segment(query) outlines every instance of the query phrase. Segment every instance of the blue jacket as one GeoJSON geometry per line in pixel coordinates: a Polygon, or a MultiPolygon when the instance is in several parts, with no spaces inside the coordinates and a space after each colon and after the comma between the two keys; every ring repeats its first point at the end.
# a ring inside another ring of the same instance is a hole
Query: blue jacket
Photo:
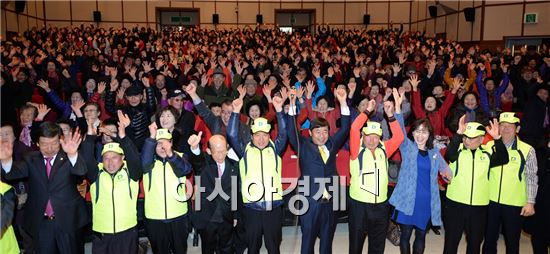
{"type": "MultiPolygon", "coordinates": [[[[415,142],[406,137],[400,146],[400,150],[402,157],[402,162],[397,184],[389,201],[396,209],[407,215],[412,215],[414,210],[418,170],[417,164],[418,148],[415,142]]],[[[430,180],[431,184],[430,188],[431,200],[431,221],[434,226],[438,226],[442,224],[441,219],[441,209],[438,182],[438,172],[450,170],[446,162],[437,149],[433,148],[427,151],[431,160],[430,180]]],[[[404,133],[406,133],[403,118],[401,114],[395,114],[404,133]]]]}

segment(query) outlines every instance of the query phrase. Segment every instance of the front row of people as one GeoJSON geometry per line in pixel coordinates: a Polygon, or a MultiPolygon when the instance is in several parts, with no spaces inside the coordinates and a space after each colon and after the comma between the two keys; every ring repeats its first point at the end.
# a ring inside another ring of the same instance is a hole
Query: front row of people
{"type": "MultiPolygon", "coordinates": [[[[308,208],[299,216],[302,235],[302,253],[313,253],[316,239],[320,238],[319,253],[331,253],[336,223],[334,204],[342,195],[328,185],[337,180],[336,155],[349,136],[351,178],[347,203],[349,207],[349,253],[362,253],[364,242],[368,236],[368,253],[383,253],[391,203],[395,208],[393,217],[401,228],[401,253],[411,253],[410,240],[413,230],[415,235],[412,253],[424,252],[426,230],[429,225],[439,226],[445,220],[445,236],[444,253],[456,253],[463,231],[467,231],[467,253],[479,253],[484,238],[483,251],[496,254],[496,244],[502,223],[508,252],[518,254],[522,217],[533,215],[536,192],[536,158],[534,149],[517,138],[519,119],[512,113],[503,113],[487,127],[475,122],[466,122],[463,116],[446,152],[447,164],[438,149],[433,147],[434,132],[428,120],[420,118],[413,123],[407,137],[401,110],[403,94],[394,89],[393,100],[383,104],[392,135],[389,140],[381,141],[382,131],[380,123],[368,121],[368,115],[374,110],[375,102],[370,100],[366,110],[351,123],[345,87],[337,87],[335,94],[341,109],[340,129],[330,137],[328,122],[321,118],[310,121],[309,138],[299,135],[294,117],[297,113],[293,106],[284,115],[282,96],[275,96],[272,101],[277,117],[277,139],[270,140],[271,124],[264,118],[257,118],[251,126],[252,140],[246,144],[239,136],[242,97],[233,101],[233,110],[227,126],[227,137],[213,134],[208,143],[207,154],[199,149],[202,132],[188,139],[191,153],[189,158],[172,148],[172,134],[166,129],[158,129],[154,123],[149,126],[151,136],[145,140],[141,156],[124,130],[131,124],[129,117],[119,111],[118,134],[111,143],[103,144],[96,142],[98,132],[90,125],[83,141],[78,130],[62,138],[58,125],[43,122],[39,135],[39,151],[29,153],[22,161],[13,162],[12,143],[1,140],[2,179],[29,178],[28,216],[25,227],[33,237],[36,248],[41,253],[81,253],[83,249],[82,228],[89,222],[85,204],[75,187],[82,176],[89,180],[92,207],[93,253],[137,253],[138,240],[136,207],[139,190],[139,179],[143,177],[143,190],[145,194],[145,221],[149,239],[154,253],[186,253],[189,213],[201,238],[202,253],[234,253],[234,227],[242,222],[248,253],[259,253],[263,241],[269,253],[279,253],[282,239],[283,195],[281,168],[281,156],[288,140],[300,158],[301,179],[309,189],[297,188],[308,208]],[[388,159],[399,149],[403,158],[398,183],[392,195],[388,195],[388,159]],[[438,186],[438,176],[449,182],[443,220],[438,186]],[[196,176],[193,213],[187,202],[190,183],[186,177],[193,169],[196,176]],[[227,157],[230,146],[241,160],[237,163],[227,157]],[[493,140],[482,145],[487,132],[493,140]],[[101,151],[101,162],[96,161],[95,151],[101,151]]],[[[1,253],[18,253],[18,247],[3,209],[14,208],[9,205],[10,187],[1,182],[2,206],[2,236],[0,247],[1,253]]],[[[290,93],[290,105],[295,105],[296,98],[290,93]]]]}

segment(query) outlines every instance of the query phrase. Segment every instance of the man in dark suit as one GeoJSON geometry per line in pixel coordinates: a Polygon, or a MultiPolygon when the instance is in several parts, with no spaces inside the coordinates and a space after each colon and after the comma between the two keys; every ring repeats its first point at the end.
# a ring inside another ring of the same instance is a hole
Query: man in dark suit
{"type": "Polygon", "coordinates": [[[238,191],[238,186],[233,186],[233,179],[237,180],[239,172],[239,165],[234,161],[227,157],[228,147],[226,139],[220,135],[213,135],[209,141],[209,146],[210,154],[201,153],[199,145],[201,139],[202,131],[197,135],[192,135],[188,141],[192,151],[190,159],[195,169],[195,175],[200,176],[200,181],[196,182],[198,188],[204,188],[204,192],[200,196],[200,201],[196,200],[195,207],[196,211],[193,212],[192,220],[201,237],[201,247],[202,253],[233,253],[233,238],[232,240],[233,228],[237,222],[236,207],[232,208],[232,202],[238,201],[231,199],[231,193],[238,191]],[[222,190],[229,198],[225,199],[219,194],[212,200],[207,199],[215,191],[216,185],[216,181],[220,181],[222,190]]]}
{"type": "Polygon", "coordinates": [[[81,141],[78,131],[61,139],[61,131],[58,125],[50,122],[46,122],[40,125],[38,136],[39,151],[31,152],[24,157],[22,161],[12,162],[13,148],[11,143],[2,143],[0,150],[0,158],[2,166],[2,177],[8,180],[24,178],[28,178],[29,187],[25,228],[32,236],[37,253],[84,253],[83,242],[81,238],[81,228],[90,222],[84,200],[77,190],[76,186],[80,177],[86,175],[87,169],[82,157],[78,155],[78,147],[81,141]]]}
{"type": "MultiPolygon", "coordinates": [[[[339,183],[334,183],[333,176],[338,176],[336,165],[336,155],[348,136],[350,128],[350,112],[346,102],[347,93],[345,88],[341,86],[334,92],[340,104],[341,114],[341,128],[331,138],[329,135],[329,123],[323,118],[313,119],[310,126],[310,131],[311,138],[307,139],[301,136],[297,135],[296,122],[292,119],[288,119],[288,133],[289,141],[293,148],[299,152],[299,159],[301,171],[301,175],[300,180],[309,181],[304,185],[309,187],[309,192],[306,196],[309,208],[304,214],[300,216],[300,223],[302,234],[302,240],[301,253],[314,253],[314,247],[317,236],[320,238],[319,253],[332,253],[332,243],[336,226],[336,220],[335,213],[333,209],[333,202],[339,202],[338,199],[332,199],[333,194],[342,197],[328,187],[331,185],[338,187],[339,183]],[[321,180],[326,181],[327,184],[321,185],[321,180]]],[[[288,115],[296,115],[295,102],[296,98],[291,93],[291,108],[288,115]]]]}

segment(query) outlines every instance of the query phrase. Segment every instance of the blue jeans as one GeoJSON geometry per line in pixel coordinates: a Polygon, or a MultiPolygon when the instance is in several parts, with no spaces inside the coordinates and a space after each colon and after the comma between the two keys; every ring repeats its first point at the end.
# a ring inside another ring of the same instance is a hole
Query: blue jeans
{"type": "Polygon", "coordinates": [[[413,246],[413,254],[423,254],[425,247],[425,242],[426,230],[421,230],[413,225],[409,225],[399,224],[401,232],[400,243],[400,250],[401,254],[411,254],[410,241],[410,237],[411,239],[413,228],[415,231],[415,238],[413,246]]]}

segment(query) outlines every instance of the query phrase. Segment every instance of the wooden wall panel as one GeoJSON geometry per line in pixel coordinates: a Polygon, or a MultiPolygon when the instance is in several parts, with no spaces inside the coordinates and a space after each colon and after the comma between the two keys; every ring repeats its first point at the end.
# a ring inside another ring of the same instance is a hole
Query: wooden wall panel
{"type": "Polygon", "coordinates": [[[123,3],[124,15],[124,21],[129,23],[136,22],[141,22],[145,21],[146,13],[146,5],[144,1],[134,1],[130,2],[125,2],[123,3]]]}
{"type": "MultiPolygon", "coordinates": [[[[343,24],[344,22],[344,6],[343,4],[335,3],[325,3],[325,15],[324,19],[325,23],[329,23],[329,25],[335,24],[343,24]]],[[[372,21],[372,15],[371,17],[371,23],[372,21]]]]}
{"type": "Polygon", "coordinates": [[[521,26],[522,26],[520,17],[522,16],[523,5],[506,5],[504,6],[487,6],[485,9],[484,34],[483,40],[502,40],[504,36],[510,35],[515,36],[521,35],[521,26]],[[518,18],[511,18],[516,17],[518,18]]]}
{"type": "MultiPolygon", "coordinates": [[[[93,13],[96,9],[96,2],[94,1],[74,1],[71,3],[72,15],[73,19],[78,20],[84,20],[93,21],[93,13]]],[[[102,12],[102,19],[104,19],[103,14],[102,12]]],[[[79,21],[77,24],[80,23],[79,21]]]]}
{"type": "Polygon", "coordinates": [[[410,3],[398,2],[394,2],[396,3],[390,3],[390,15],[389,20],[395,24],[404,23],[409,23],[410,5],[410,3]]]}
{"type": "Polygon", "coordinates": [[[239,5],[239,23],[250,24],[256,24],[256,16],[258,13],[258,5],[257,3],[247,2],[239,2],[238,7],[239,5]]]}
{"type": "Polygon", "coordinates": [[[387,23],[388,21],[387,14],[388,16],[388,5],[387,3],[379,2],[372,2],[374,3],[369,2],[368,5],[368,14],[370,14],[370,22],[373,23],[387,23]]]}
{"type": "Polygon", "coordinates": [[[524,36],[537,35],[550,35],[550,2],[545,3],[531,4],[526,4],[526,12],[534,12],[538,13],[538,24],[524,24],[524,36]]]}
{"type": "MultiPolygon", "coordinates": [[[[48,20],[65,20],[70,21],[71,17],[70,16],[70,9],[69,2],[53,1],[45,1],[45,9],[46,17],[44,17],[48,20]]],[[[118,13],[120,14],[120,10],[118,13]]]]}
{"type": "MultiPolygon", "coordinates": [[[[246,14],[251,10],[246,10],[244,6],[239,6],[238,11],[240,12],[237,14],[235,11],[237,4],[236,2],[218,2],[216,5],[216,11],[219,15],[220,23],[236,24],[238,19],[237,18],[238,15],[241,16],[246,16],[241,14],[246,14]]],[[[207,10],[203,10],[207,12],[209,11],[207,10]]],[[[240,19],[239,22],[243,22],[240,19]]],[[[203,11],[201,8],[201,12],[203,11]]]]}
{"type": "Polygon", "coordinates": [[[102,18],[102,22],[117,22],[115,21],[121,22],[123,19],[122,6],[121,2],[115,1],[98,1],[98,10],[101,11],[102,18]]]}
{"type": "Polygon", "coordinates": [[[349,3],[345,4],[345,23],[363,24],[363,15],[366,14],[365,9],[365,3],[349,3]]]}

